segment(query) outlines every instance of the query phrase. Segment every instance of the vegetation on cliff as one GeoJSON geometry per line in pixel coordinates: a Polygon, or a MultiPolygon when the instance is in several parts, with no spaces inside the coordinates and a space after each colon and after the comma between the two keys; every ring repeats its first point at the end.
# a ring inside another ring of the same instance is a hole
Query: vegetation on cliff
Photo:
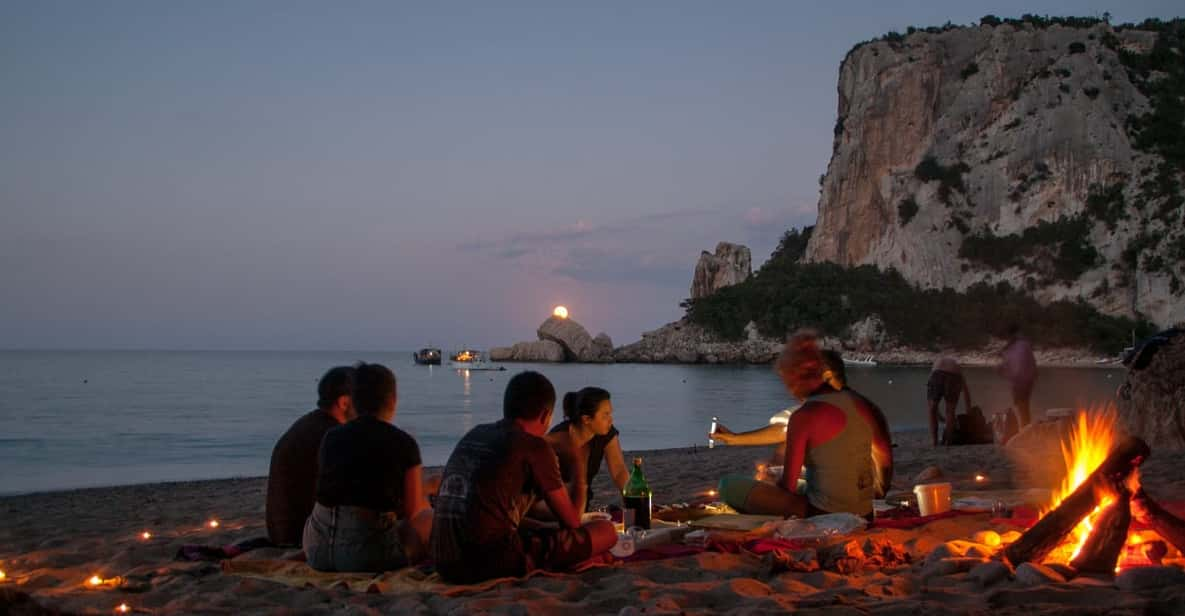
{"type": "Polygon", "coordinates": [[[1084,301],[1059,301],[1044,306],[1023,291],[1003,283],[995,285],[978,284],[961,293],[948,288],[924,290],[909,283],[896,270],[883,271],[872,266],[846,267],[831,263],[805,263],[800,260],[812,228],[789,230],[772,256],[748,281],[721,289],[713,295],[684,302],[689,319],[728,340],[742,339],[747,322],[753,321],[763,335],[777,339],[800,327],[814,327],[831,336],[846,336],[850,326],[873,314],[881,316],[889,335],[899,343],[922,348],[952,347],[966,350],[984,346],[992,336],[1001,337],[1009,324],[1020,323],[1037,345],[1088,347],[1102,353],[1116,353],[1126,345],[1133,329],[1142,336],[1153,332],[1151,323],[1103,315],[1084,301]]]}

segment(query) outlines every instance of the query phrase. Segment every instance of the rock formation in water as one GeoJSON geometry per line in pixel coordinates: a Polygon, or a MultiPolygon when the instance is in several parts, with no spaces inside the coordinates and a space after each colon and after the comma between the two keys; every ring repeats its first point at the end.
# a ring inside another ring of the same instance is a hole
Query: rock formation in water
{"type": "Polygon", "coordinates": [[[1142,350],[1131,363],[1124,383],[1120,386],[1118,394],[1118,405],[1121,422],[1128,432],[1145,440],[1155,450],[1179,450],[1185,447],[1185,335],[1173,335],[1162,343],[1157,342],[1155,348],[1142,350]]]}
{"type": "Polygon", "coordinates": [[[1179,79],[1180,69],[1156,70],[1159,56],[1180,63],[1179,40],[1168,50],[1164,33],[1098,23],[1085,27],[1003,22],[985,17],[985,25],[917,31],[859,45],[848,54],[840,67],[838,113],[832,156],[821,187],[818,220],[806,251],[807,260],[894,268],[921,287],[965,289],[976,282],[1006,282],[1029,291],[1040,301],[1081,298],[1109,315],[1144,316],[1162,326],[1185,319],[1185,225],[1182,221],[1182,168],[1161,154],[1173,146],[1156,143],[1157,121],[1181,122],[1169,109],[1181,107],[1175,96],[1157,98],[1158,79],[1179,79]]]}
{"type": "Polygon", "coordinates": [[[537,329],[538,341],[519,342],[510,347],[492,347],[489,352],[491,361],[553,362],[570,361],[592,363],[603,363],[613,361],[613,342],[604,331],[593,338],[584,327],[570,318],[563,318],[552,316],[545,320],[537,329]]]}
{"type": "Polygon", "coordinates": [[[696,265],[690,291],[691,300],[711,295],[721,288],[737,284],[749,278],[752,273],[751,253],[748,247],[727,242],[719,242],[714,253],[702,252],[696,265]]]}

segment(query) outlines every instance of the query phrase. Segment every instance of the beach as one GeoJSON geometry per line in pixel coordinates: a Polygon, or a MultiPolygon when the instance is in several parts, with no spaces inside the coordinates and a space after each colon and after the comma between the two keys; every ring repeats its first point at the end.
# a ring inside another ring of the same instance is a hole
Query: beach
{"type": "MultiPolygon", "coordinates": [[[[447,587],[410,589],[367,587],[302,588],[249,575],[253,564],[300,558],[297,550],[258,548],[223,563],[174,560],[183,545],[224,546],[263,536],[265,478],[237,478],[209,481],[146,484],[0,497],[0,567],[7,575],[0,585],[0,613],[111,613],[122,603],[133,613],[317,614],[324,613],[508,614],[773,613],[794,609],[819,614],[1016,613],[1178,613],[1185,608],[1185,586],[1172,585],[1121,591],[1111,582],[1082,576],[1067,583],[1030,585],[1014,579],[985,587],[961,574],[926,577],[923,556],[946,540],[969,538],[976,531],[993,528],[989,513],[944,519],[912,530],[876,529],[858,534],[900,543],[913,557],[912,564],[848,574],[825,571],[771,574],[762,559],[752,555],[712,552],[648,562],[617,563],[571,574],[539,576],[452,595],[447,587]],[[85,582],[96,574],[105,582],[93,589],[85,582]]],[[[908,490],[921,470],[937,465],[957,491],[1012,489],[1022,473],[992,445],[932,448],[923,432],[896,433],[894,490],[908,490]]],[[[750,472],[768,457],[768,448],[717,447],[626,452],[641,456],[656,504],[702,501],[721,475],[750,472]]],[[[1179,473],[1185,454],[1155,452],[1140,470],[1144,486],[1160,501],[1185,501],[1185,481],[1179,473]]],[[[597,502],[615,502],[614,492],[603,471],[595,484],[597,502]]]]}

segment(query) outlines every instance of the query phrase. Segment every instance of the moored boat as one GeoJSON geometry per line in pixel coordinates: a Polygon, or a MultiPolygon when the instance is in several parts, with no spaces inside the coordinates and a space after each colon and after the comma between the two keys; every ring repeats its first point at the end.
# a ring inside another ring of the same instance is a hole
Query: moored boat
{"type": "Polygon", "coordinates": [[[413,353],[413,360],[416,364],[423,365],[440,365],[442,362],[442,353],[440,349],[436,348],[423,348],[413,353]]]}

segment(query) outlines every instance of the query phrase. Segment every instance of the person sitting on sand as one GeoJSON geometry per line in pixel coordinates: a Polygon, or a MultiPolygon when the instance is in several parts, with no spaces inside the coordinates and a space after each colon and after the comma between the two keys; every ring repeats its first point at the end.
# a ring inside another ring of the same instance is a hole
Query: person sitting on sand
{"type": "Polygon", "coordinates": [[[318,384],[318,408],[299,418],[280,438],[272,452],[268,477],[265,516],[268,539],[278,546],[300,546],[306,520],[313,510],[318,472],[317,453],[326,432],[354,418],[355,414],[352,398],[353,368],[340,366],[328,370],[318,384]]]}
{"type": "Polygon", "coordinates": [[[861,409],[867,402],[849,391],[837,391],[823,378],[826,368],[814,331],[799,330],[786,344],[776,363],[777,370],[789,392],[804,403],[791,415],[785,435],[786,447],[785,469],[780,484],[773,484],[745,478],[727,477],[720,482],[720,494],[727,504],[744,513],[806,517],[819,514],[844,512],[870,517],[875,490],[875,476],[870,458],[875,424],[868,409],[861,409]],[[805,489],[803,494],[797,490],[800,473],[804,477],[805,489]],[[864,463],[852,463],[857,460],[869,461],[864,463]]]}
{"type": "Polygon", "coordinates": [[[360,363],[355,367],[354,402],[358,418],[325,434],[320,448],[316,503],[303,533],[305,553],[310,567],[321,571],[372,572],[398,569],[425,557],[432,516],[421,486],[422,467],[419,447],[414,438],[393,424],[397,406],[397,385],[395,375],[383,365],[360,363]]]}
{"type": "Polygon", "coordinates": [[[955,445],[956,414],[960,393],[964,397],[965,407],[969,412],[972,408],[970,391],[957,360],[951,357],[940,357],[933,363],[927,384],[927,400],[930,432],[933,447],[938,445],[938,405],[945,399],[945,425],[941,442],[946,445],[955,445]]]}
{"type": "Polygon", "coordinates": [[[602,460],[607,464],[612,481],[620,491],[630,477],[618,437],[619,433],[613,424],[613,408],[608,391],[595,387],[586,387],[578,391],[566,393],[562,403],[565,420],[553,427],[545,438],[554,449],[560,462],[561,475],[570,488],[571,499],[579,511],[587,511],[592,499],[592,481],[599,472],[602,460]]]}
{"type": "Polygon", "coordinates": [[[562,481],[557,456],[545,438],[555,403],[555,391],[549,380],[537,372],[521,372],[509,380],[504,395],[502,420],[474,427],[460,441],[447,461],[437,497],[430,550],[438,572],[447,582],[470,583],[499,577],[520,576],[537,569],[564,570],[603,553],[616,543],[617,537],[611,521],[600,520],[581,526],[581,511],[574,505],[562,481]],[[558,529],[532,525],[525,517],[535,500],[542,496],[559,522],[558,529]]]}
{"type": "MultiPolygon", "coordinates": [[[[873,429],[871,456],[874,472],[876,498],[883,498],[891,486],[893,474],[893,456],[891,435],[886,417],[879,407],[847,385],[846,369],[840,354],[833,350],[826,349],[821,351],[825,367],[822,377],[834,390],[848,392],[859,400],[859,409],[873,429]]],[[[786,433],[790,418],[801,405],[795,405],[776,414],[770,419],[770,426],[739,433],[733,432],[721,424],[709,437],[727,445],[778,445],[771,460],[774,465],[781,465],[785,459],[786,433]]]]}

